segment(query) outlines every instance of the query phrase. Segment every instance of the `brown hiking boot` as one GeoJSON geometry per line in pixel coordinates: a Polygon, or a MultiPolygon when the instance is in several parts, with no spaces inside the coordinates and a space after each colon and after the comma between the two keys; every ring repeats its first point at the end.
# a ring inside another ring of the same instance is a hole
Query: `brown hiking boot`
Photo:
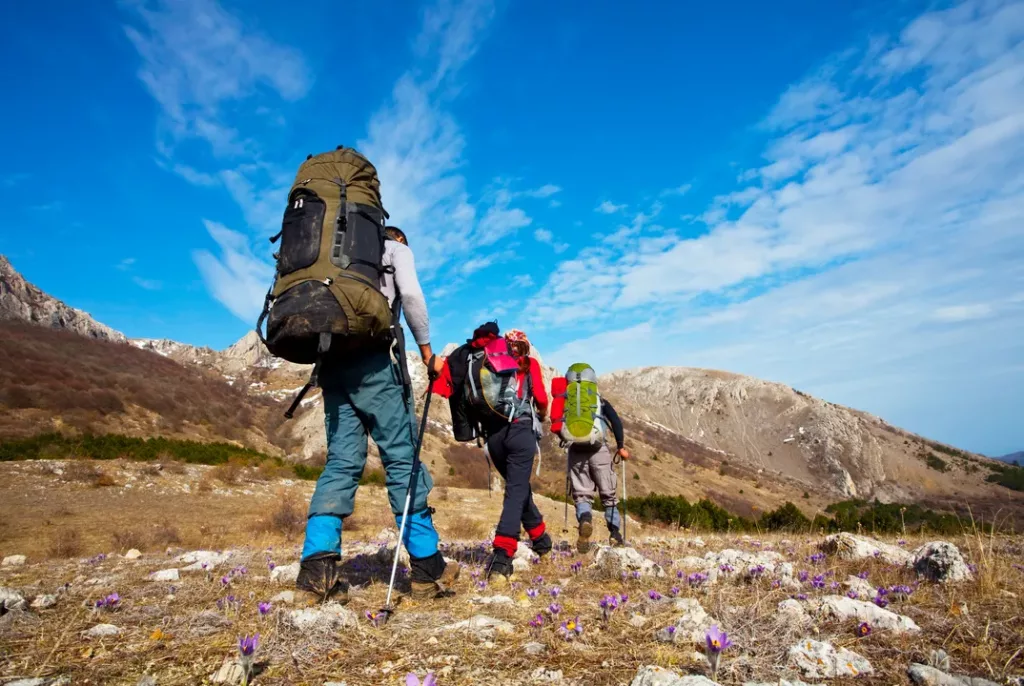
{"type": "Polygon", "coordinates": [[[429,582],[419,581],[412,581],[410,597],[414,600],[427,600],[454,595],[453,585],[460,575],[462,569],[458,563],[452,562],[446,564],[445,568],[440,577],[434,581],[429,582]]]}
{"type": "Polygon", "coordinates": [[[300,561],[300,569],[296,582],[296,588],[304,594],[305,604],[309,605],[327,602],[329,600],[343,604],[349,601],[347,582],[340,574],[337,566],[340,556],[332,553],[315,555],[300,561]]]}
{"type": "Polygon", "coordinates": [[[593,533],[593,526],[592,519],[589,513],[585,513],[580,519],[579,528],[578,544],[577,545],[579,553],[584,554],[590,551],[590,540],[593,533]]]}

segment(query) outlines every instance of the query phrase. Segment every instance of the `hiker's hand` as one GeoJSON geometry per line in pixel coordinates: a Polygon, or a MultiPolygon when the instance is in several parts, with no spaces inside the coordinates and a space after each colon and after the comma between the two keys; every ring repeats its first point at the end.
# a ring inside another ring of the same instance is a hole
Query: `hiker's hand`
{"type": "Polygon", "coordinates": [[[618,450],[616,454],[623,460],[627,460],[631,459],[631,453],[627,448],[623,447],[618,450]]]}

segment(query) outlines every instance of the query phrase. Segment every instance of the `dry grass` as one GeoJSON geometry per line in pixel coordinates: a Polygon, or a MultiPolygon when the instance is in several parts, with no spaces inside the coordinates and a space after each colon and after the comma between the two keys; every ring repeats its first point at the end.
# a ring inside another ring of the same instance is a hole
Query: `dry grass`
{"type": "MultiPolygon", "coordinates": [[[[969,525],[965,535],[952,540],[977,567],[976,583],[942,585],[923,582],[908,600],[895,601],[890,609],[913,618],[924,631],[900,636],[878,629],[865,639],[854,636],[855,623],[818,619],[804,630],[781,618],[777,604],[798,592],[818,597],[832,590],[773,588],[769,578],[754,583],[736,577],[693,589],[675,577],[692,571],[684,558],[729,548],[754,553],[772,549],[796,567],[840,581],[864,571],[874,587],[915,582],[912,572],[877,561],[808,560],[822,537],[704,535],[705,548],[693,546],[693,534],[649,527],[631,535],[638,551],[666,567],[667,576],[633,581],[588,567],[593,558],[558,552],[520,576],[517,589],[476,588],[482,557],[477,543],[495,523],[502,498],[479,491],[450,488],[435,517],[444,542],[455,543],[444,552],[467,565],[454,598],[422,604],[404,599],[390,624],[377,630],[361,619],[364,611],[379,609],[386,593],[387,556],[369,561],[369,585],[353,590],[350,608],[361,621],[359,626],[332,632],[301,632],[287,626],[288,607],[276,602],[270,616],[260,617],[256,605],[283,590],[266,577],[267,558],[279,565],[297,560],[296,540],[288,541],[289,522],[303,521],[312,484],[220,487],[216,494],[170,491],[176,478],[161,477],[153,489],[124,489],[115,497],[77,482],[50,489],[50,501],[42,503],[30,486],[48,478],[0,464],[0,520],[6,524],[0,552],[29,554],[29,567],[0,570],[0,586],[50,590],[79,575],[100,580],[96,585],[74,583],[55,609],[0,620],[0,675],[70,676],[73,683],[136,684],[143,673],[153,674],[160,685],[203,683],[235,649],[238,634],[261,633],[258,660],[266,665],[254,685],[313,684],[343,680],[352,686],[401,685],[407,671],[438,673],[439,685],[534,684],[529,675],[538,667],[562,671],[567,684],[602,686],[629,684],[640,665],[657,664],[685,673],[708,674],[707,664],[692,656],[697,646],[658,643],[654,634],[681,614],[669,604],[657,605],[645,601],[648,589],[667,595],[678,584],[681,596],[695,598],[729,633],[736,646],[725,653],[717,681],[724,685],[798,678],[787,666],[786,649],[807,636],[851,649],[871,660],[876,674],[867,683],[907,683],[905,671],[910,661],[926,661],[931,650],[942,648],[951,655],[952,672],[996,680],[1024,672],[1024,601],[1019,591],[1024,582],[1020,565],[1024,541],[969,525]],[[160,526],[173,527],[186,546],[232,550],[235,556],[208,581],[203,573],[183,573],[171,600],[166,585],[147,582],[147,573],[174,565],[161,551],[131,563],[114,558],[87,564],[79,560],[37,563],[39,541],[50,547],[59,531],[81,531],[76,557],[108,551],[112,526],[150,534],[160,526]],[[562,616],[580,616],[585,631],[577,643],[564,642],[553,624],[533,632],[526,623],[549,605],[553,586],[561,589],[562,616]],[[471,636],[443,631],[442,626],[482,613],[511,623],[515,631],[491,637],[492,647],[471,636]],[[596,604],[604,593],[628,593],[632,600],[605,625],[596,604]],[[101,641],[84,640],[81,633],[102,620],[123,627],[123,635],[101,641]],[[86,609],[95,599],[116,591],[123,597],[121,609],[109,615],[86,609]],[[62,528],[42,526],[45,514],[67,502],[75,503],[62,528]],[[513,596],[514,604],[479,606],[469,599],[502,594],[513,596]],[[218,578],[238,565],[250,570],[223,590],[218,578]],[[281,516],[287,524],[254,532],[252,523],[281,516]],[[540,657],[525,655],[523,644],[533,639],[546,647],[540,657]],[[232,594],[238,606],[219,610],[217,602],[232,594]],[[578,559],[586,565],[578,575],[569,566],[578,559]],[[531,586],[541,592],[534,601],[524,595],[531,586]],[[207,612],[227,623],[211,623],[207,612]]],[[[357,496],[357,513],[346,522],[346,549],[394,525],[383,489],[363,486],[357,496]]],[[[538,498],[554,538],[560,539],[561,504],[538,498]]],[[[912,549],[926,540],[910,536],[905,547],[912,549]]]]}
{"type": "Polygon", "coordinates": [[[238,461],[232,459],[224,463],[215,467],[210,471],[209,476],[224,484],[233,485],[239,483],[245,470],[245,465],[238,461]]]}
{"type": "Polygon", "coordinates": [[[111,541],[115,550],[122,553],[131,549],[136,549],[143,550],[148,547],[149,539],[145,534],[135,529],[121,529],[114,531],[111,535],[111,541]]]}
{"type": "Polygon", "coordinates": [[[305,504],[299,502],[297,498],[289,494],[282,494],[276,506],[257,526],[257,530],[263,532],[272,532],[284,536],[286,540],[292,540],[298,535],[304,532],[307,516],[307,510],[305,504]]]}
{"type": "Polygon", "coordinates": [[[46,551],[48,556],[52,558],[61,559],[76,557],[82,554],[83,548],[81,537],[78,530],[74,529],[61,527],[54,532],[51,537],[46,551]]]}

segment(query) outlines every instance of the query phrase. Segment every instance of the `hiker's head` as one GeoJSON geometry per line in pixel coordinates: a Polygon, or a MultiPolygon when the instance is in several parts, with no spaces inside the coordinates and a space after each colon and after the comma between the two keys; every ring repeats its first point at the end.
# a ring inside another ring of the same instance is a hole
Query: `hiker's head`
{"type": "Polygon", "coordinates": [[[508,343],[510,348],[515,356],[520,357],[528,357],[530,350],[530,343],[526,335],[523,331],[516,329],[511,329],[505,333],[505,338],[508,343]]]}
{"type": "Polygon", "coordinates": [[[385,237],[388,239],[393,240],[408,246],[408,239],[402,230],[397,227],[391,226],[385,226],[385,237]]]}

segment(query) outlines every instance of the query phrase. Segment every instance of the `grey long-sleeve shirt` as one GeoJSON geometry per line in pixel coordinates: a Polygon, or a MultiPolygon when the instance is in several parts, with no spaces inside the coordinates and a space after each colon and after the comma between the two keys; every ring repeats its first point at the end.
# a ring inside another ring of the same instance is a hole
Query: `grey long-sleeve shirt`
{"type": "Polygon", "coordinates": [[[387,239],[382,262],[384,266],[394,267],[394,274],[386,273],[381,278],[381,291],[387,297],[389,304],[393,306],[396,295],[400,296],[405,319],[418,345],[425,345],[430,342],[429,319],[424,295],[418,279],[413,254],[409,247],[397,241],[387,239]]]}

